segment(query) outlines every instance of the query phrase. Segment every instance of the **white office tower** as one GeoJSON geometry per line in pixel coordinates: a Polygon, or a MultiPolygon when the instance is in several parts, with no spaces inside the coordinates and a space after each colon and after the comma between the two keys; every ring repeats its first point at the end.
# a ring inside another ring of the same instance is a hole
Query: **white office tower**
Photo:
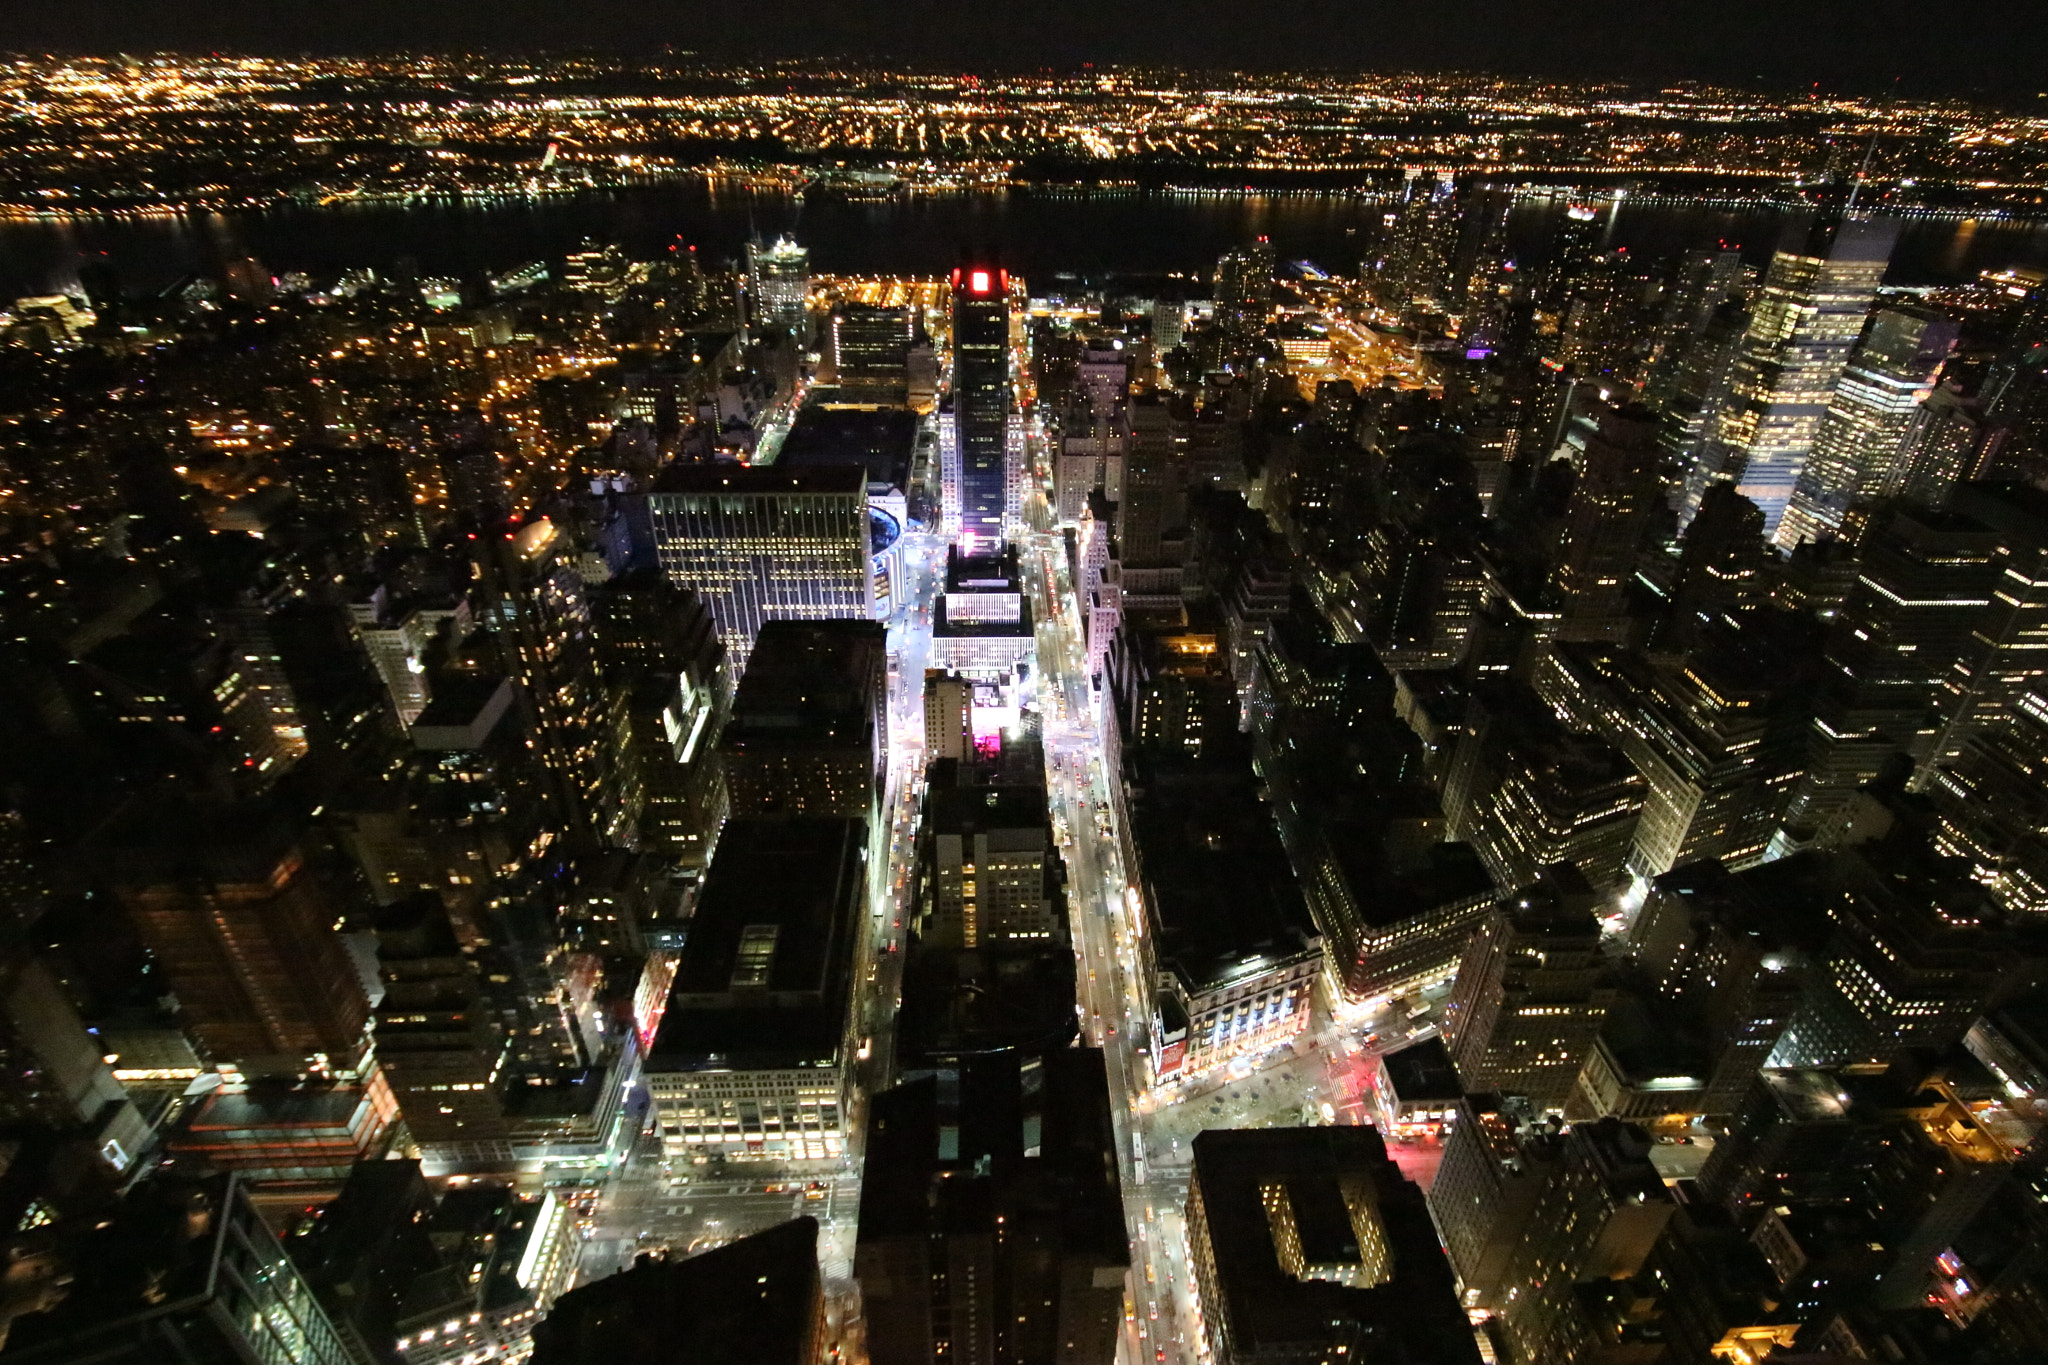
{"type": "Polygon", "coordinates": [[[1888,306],[1878,309],[1844,371],[1775,539],[1787,551],[1803,541],[1836,538],[1851,505],[1895,492],[1904,479],[1906,442],[1919,407],[1932,394],[1937,376],[1959,334],[1955,321],[1918,309],[1888,306]]]}
{"type": "MultiPolygon", "coordinates": [[[[1717,415],[1702,459],[1708,461],[1710,477],[1730,481],[1764,512],[1766,536],[1774,536],[1786,512],[1885,271],[1898,230],[1895,222],[1853,214],[1815,225],[1800,243],[1776,251],[1731,371],[1727,399],[1717,415]]],[[[1686,508],[1687,521],[1697,505],[1686,508]]]]}

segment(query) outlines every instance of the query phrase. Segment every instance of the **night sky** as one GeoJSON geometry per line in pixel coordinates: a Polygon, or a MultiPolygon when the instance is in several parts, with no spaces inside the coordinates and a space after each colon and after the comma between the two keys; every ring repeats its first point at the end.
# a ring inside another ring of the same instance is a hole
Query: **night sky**
{"type": "Polygon", "coordinates": [[[5,0],[0,5],[0,47],[74,51],[149,50],[365,51],[410,48],[587,46],[626,50],[663,43],[722,56],[855,54],[982,70],[1154,61],[1195,65],[1396,69],[1470,68],[1573,77],[1702,78],[1782,88],[1984,94],[2048,110],[2048,0],[1967,0],[1945,5],[1916,0],[1522,0],[1054,0],[67,0],[5,0]]]}

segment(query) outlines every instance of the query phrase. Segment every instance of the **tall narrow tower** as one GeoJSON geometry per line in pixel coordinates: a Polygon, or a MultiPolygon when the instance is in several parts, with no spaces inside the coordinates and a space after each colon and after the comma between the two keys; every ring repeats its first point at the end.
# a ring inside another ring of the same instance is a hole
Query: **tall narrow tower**
{"type": "Polygon", "coordinates": [[[1009,347],[1009,280],[1007,272],[981,263],[956,269],[951,276],[953,312],[953,420],[958,427],[960,544],[969,557],[998,552],[1008,523],[1006,455],[1010,400],[1009,347]]]}
{"type": "Polygon", "coordinates": [[[1895,222],[1851,214],[1817,223],[1802,240],[1788,243],[1775,252],[1730,376],[1728,400],[1719,413],[1703,459],[1713,462],[1712,476],[1731,481],[1764,512],[1766,536],[1774,536],[1820,432],[1821,425],[1884,274],[1899,230],[1895,222]]]}
{"type": "Polygon", "coordinates": [[[771,245],[755,239],[747,245],[748,286],[753,296],[754,321],[761,326],[777,325],[797,336],[802,337],[810,280],[808,251],[788,236],[781,236],[771,245]]]}
{"type": "Polygon", "coordinates": [[[1920,309],[1887,307],[1876,310],[1868,331],[1847,364],[1776,535],[1778,544],[1788,550],[1802,541],[1826,539],[1840,535],[1848,507],[1858,500],[1891,494],[1904,480],[1906,441],[1920,407],[1931,394],[1942,366],[1958,337],[1955,321],[1920,309]]]}

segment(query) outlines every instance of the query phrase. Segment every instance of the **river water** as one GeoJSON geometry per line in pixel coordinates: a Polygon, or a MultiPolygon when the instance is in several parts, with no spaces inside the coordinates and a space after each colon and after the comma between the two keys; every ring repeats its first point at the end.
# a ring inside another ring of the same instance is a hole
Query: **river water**
{"type": "MultiPolygon", "coordinates": [[[[240,213],[0,222],[0,299],[67,287],[82,260],[104,256],[131,290],[160,289],[230,258],[254,254],[273,272],[306,271],[318,279],[355,267],[386,268],[407,257],[425,274],[467,277],[573,251],[586,238],[619,241],[634,258],[651,259],[680,237],[715,261],[737,256],[750,232],[795,231],[819,273],[936,274],[949,268],[966,249],[999,250],[1006,265],[1035,282],[1057,274],[1206,272],[1223,249],[1261,233],[1270,236],[1283,259],[1309,259],[1337,274],[1355,269],[1361,241],[1384,211],[1377,203],[1345,194],[1020,190],[913,195],[872,202],[727,189],[693,181],[641,190],[551,200],[458,204],[359,204],[240,213]]],[[[1906,223],[1889,278],[1892,284],[1947,284],[2007,265],[2048,269],[2048,223],[1916,221],[1906,223]]],[[[1783,219],[1772,209],[1725,211],[1624,202],[1611,225],[1609,243],[1651,256],[1726,240],[1761,264],[1777,239],[1783,219]]],[[[1559,207],[1526,201],[1512,220],[1517,249],[1540,255],[1559,207]]]]}

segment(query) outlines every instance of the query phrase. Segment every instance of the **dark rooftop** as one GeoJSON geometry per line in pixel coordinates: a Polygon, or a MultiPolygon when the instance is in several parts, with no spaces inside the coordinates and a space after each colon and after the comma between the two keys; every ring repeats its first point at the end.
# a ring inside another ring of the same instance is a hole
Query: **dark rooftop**
{"type": "Polygon", "coordinates": [[[658,494],[701,494],[727,492],[744,495],[760,495],[777,493],[828,494],[864,493],[867,481],[865,468],[844,464],[831,464],[789,467],[780,464],[756,467],[723,462],[706,464],[672,464],[661,470],[649,491],[658,494]]]}
{"type": "Polygon", "coordinates": [[[534,1330],[534,1365],[814,1365],[822,1295],[817,1256],[817,1220],[804,1216],[686,1260],[645,1259],[631,1268],[564,1294],[534,1330]]]}
{"type": "Polygon", "coordinates": [[[1196,762],[1133,759],[1132,825],[1147,899],[1156,927],[1156,954],[1161,967],[1176,971],[1191,994],[1220,985],[1263,962],[1269,965],[1312,950],[1316,934],[1310,914],[1249,761],[1236,754],[1196,762]]]}
{"type": "Polygon", "coordinates": [[[1077,981],[1076,957],[1064,941],[956,949],[913,943],[906,965],[897,1030],[898,1065],[907,1069],[984,1053],[1067,1045],[1079,1030],[1074,1004],[1077,981]]]}
{"type": "Polygon", "coordinates": [[[967,834],[1003,829],[1044,830],[1049,822],[1047,799],[1044,787],[1014,786],[934,786],[928,789],[925,819],[927,829],[934,833],[967,834]]]}
{"type": "Polygon", "coordinates": [[[650,1066],[827,1064],[839,1055],[852,967],[853,943],[864,903],[867,824],[861,819],[807,818],[733,821],[727,826],[708,871],[664,1019],[650,1052],[650,1066]]]}
{"type": "Polygon", "coordinates": [[[857,465],[865,469],[869,484],[885,484],[900,491],[908,488],[918,421],[917,414],[905,408],[827,407],[810,404],[800,410],[772,467],[786,469],[857,465]]]}
{"type": "Polygon", "coordinates": [[[1204,1304],[1205,1312],[1221,1317],[1238,1358],[1329,1359],[1339,1347],[1354,1360],[1396,1359],[1412,1365],[1477,1365],[1477,1346],[1420,1188],[1402,1176],[1373,1127],[1338,1127],[1207,1131],[1194,1138],[1190,1199],[1200,1196],[1219,1301],[1204,1304]],[[1319,1272],[1303,1277],[1283,1266],[1265,1190],[1276,1183],[1285,1189],[1307,1270],[1319,1272]],[[1380,1225],[1385,1252],[1384,1279],[1371,1284],[1350,1208],[1361,1204],[1380,1225]],[[1366,1285],[1341,1283],[1325,1277],[1333,1263],[1359,1269],[1366,1285]],[[1365,1184],[1363,1200],[1346,1199],[1346,1185],[1365,1184]]]}
{"type": "Polygon", "coordinates": [[[505,678],[459,673],[446,673],[435,676],[431,700],[408,731],[415,747],[428,750],[470,749],[480,746],[510,708],[513,695],[511,683],[505,678]]]}
{"type": "Polygon", "coordinates": [[[760,747],[873,747],[880,716],[885,630],[878,622],[855,620],[769,621],[762,626],[747,661],[721,745],[727,749],[760,747]]]}
{"type": "Polygon", "coordinates": [[[1050,1223],[1061,1251],[1089,1256],[1106,1265],[1130,1264],[1103,1052],[1098,1049],[1055,1047],[1030,1056],[1014,1053],[971,1059],[955,1071],[913,1078],[875,1096],[871,1104],[858,1228],[863,1245],[888,1237],[923,1237],[936,1219],[948,1224],[979,1217],[991,1233],[998,1214],[1022,1223],[1027,1215],[1050,1223]]]}
{"type": "Polygon", "coordinates": [[[1385,1054],[1381,1061],[1394,1092],[1392,1098],[1400,1102],[1442,1101],[1447,1104],[1456,1102],[1465,1092],[1441,1038],[1433,1037],[1385,1054]]]}
{"type": "Polygon", "coordinates": [[[1450,907],[1476,907],[1496,899],[1498,889],[1472,844],[1462,842],[1431,843],[1419,858],[1391,866],[1382,842],[1373,839],[1371,826],[1336,825],[1326,830],[1327,846],[1350,884],[1361,923],[1378,929],[1450,907]]]}

